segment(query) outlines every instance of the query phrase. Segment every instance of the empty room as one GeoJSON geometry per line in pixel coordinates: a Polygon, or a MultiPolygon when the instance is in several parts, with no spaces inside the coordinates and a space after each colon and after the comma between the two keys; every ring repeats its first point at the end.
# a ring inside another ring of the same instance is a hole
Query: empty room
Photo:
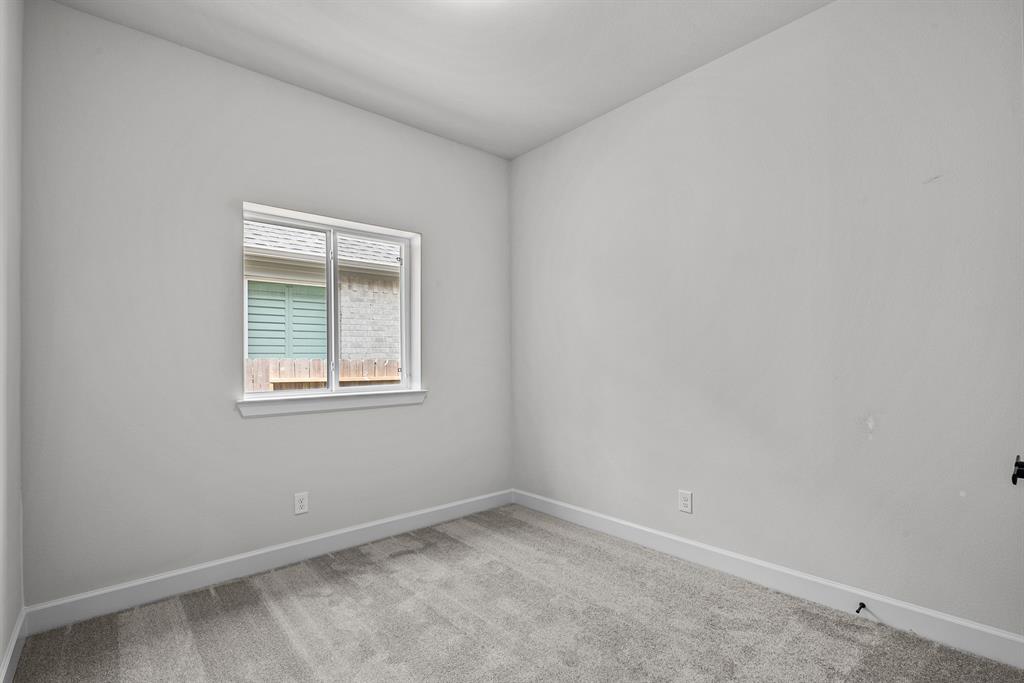
{"type": "Polygon", "coordinates": [[[560,681],[1024,683],[1024,0],[0,0],[0,683],[560,681]]]}

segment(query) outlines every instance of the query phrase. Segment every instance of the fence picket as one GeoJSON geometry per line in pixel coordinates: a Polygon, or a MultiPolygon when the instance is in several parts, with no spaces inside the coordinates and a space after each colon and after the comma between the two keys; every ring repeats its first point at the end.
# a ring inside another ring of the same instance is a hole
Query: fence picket
{"type": "MultiPolygon", "coordinates": [[[[246,394],[286,389],[323,388],[327,380],[327,363],[325,359],[291,359],[258,358],[246,359],[244,371],[244,386],[246,394]]],[[[398,372],[399,362],[393,359],[364,359],[360,360],[342,359],[339,364],[338,380],[342,386],[350,386],[377,383],[396,383],[401,379],[398,372]]]]}

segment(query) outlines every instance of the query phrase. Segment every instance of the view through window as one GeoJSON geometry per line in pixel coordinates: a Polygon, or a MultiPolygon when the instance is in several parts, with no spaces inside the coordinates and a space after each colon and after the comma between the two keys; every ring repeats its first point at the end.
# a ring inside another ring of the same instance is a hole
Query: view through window
{"type": "Polygon", "coordinates": [[[403,378],[403,242],[349,229],[307,228],[246,219],[243,224],[245,299],[245,394],[291,391],[347,391],[401,385],[403,378]]]}

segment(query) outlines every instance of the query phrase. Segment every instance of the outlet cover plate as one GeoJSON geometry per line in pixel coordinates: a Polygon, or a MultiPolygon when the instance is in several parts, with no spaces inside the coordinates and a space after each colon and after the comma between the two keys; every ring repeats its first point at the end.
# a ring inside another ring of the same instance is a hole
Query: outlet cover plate
{"type": "Polygon", "coordinates": [[[691,491],[679,490],[678,493],[678,508],[680,512],[691,514],[693,513],[693,495],[691,491]]]}

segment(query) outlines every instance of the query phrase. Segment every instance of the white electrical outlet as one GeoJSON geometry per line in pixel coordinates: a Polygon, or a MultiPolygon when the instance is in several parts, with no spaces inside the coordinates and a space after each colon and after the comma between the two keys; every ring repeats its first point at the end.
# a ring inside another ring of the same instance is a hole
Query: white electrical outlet
{"type": "Polygon", "coordinates": [[[679,490],[678,493],[678,508],[680,512],[692,514],[693,510],[693,495],[691,491],[679,490]]]}
{"type": "Polygon", "coordinates": [[[294,494],[294,515],[306,514],[309,510],[309,492],[299,492],[294,494]]]}

